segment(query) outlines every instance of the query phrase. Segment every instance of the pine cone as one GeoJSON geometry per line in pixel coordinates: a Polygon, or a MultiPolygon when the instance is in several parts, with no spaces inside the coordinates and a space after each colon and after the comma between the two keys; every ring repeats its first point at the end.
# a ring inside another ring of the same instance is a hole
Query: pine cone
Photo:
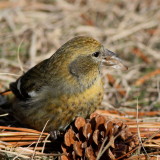
{"type": "Polygon", "coordinates": [[[83,159],[96,160],[96,158],[100,160],[107,159],[107,160],[111,160],[126,154],[128,152],[132,150],[138,143],[138,138],[132,135],[132,134],[128,129],[127,125],[123,124],[124,123],[118,120],[111,120],[106,118],[106,117],[96,114],[92,114],[90,118],[91,119],[86,120],[82,117],[78,117],[70,127],[68,131],[65,133],[64,138],[64,142],[62,145],[63,154],[61,157],[62,160],[71,160],[75,159],[78,160],[83,159]]]}

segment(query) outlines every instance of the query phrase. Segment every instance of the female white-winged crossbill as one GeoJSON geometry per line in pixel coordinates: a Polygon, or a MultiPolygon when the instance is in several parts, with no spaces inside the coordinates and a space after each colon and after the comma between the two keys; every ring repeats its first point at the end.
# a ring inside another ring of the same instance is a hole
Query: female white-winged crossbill
{"type": "Polygon", "coordinates": [[[80,36],[72,39],[66,43],[55,52],[50,58],[43,61],[36,65],[23,75],[15,82],[10,84],[10,88],[14,94],[15,98],[13,106],[13,111],[15,116],[19,121],[28,125],[33,128],[38,130],[42,130],[47,121],[48,121],[45,131],[60,130],[64,130],[71,122],[76,116],[80,116],[85,117],[98,108],[100,105],[104,94],[100,71],[101,65],[112,66],[116,68],[120,68],[125,69],[125,67],[115,53],[112,52],[104,48],[101,43],[90,37],[80,36]]]}

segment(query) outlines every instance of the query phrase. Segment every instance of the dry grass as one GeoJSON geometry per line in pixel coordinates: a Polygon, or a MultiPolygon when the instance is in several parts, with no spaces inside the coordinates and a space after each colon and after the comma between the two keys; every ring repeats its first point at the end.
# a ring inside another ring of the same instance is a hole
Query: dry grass
{"type": "MultiPolygon", "coordinates": [[[[23,0],[16,0],[12,1],[6,0],[0,2],[0,58],[0,91],[3,91],[8,88],[10,82],[12,82],[24,72],[42,60],[52,55],[63,43],[77,35],[89,35],[100,41],[109,49],[118,53],[125,61],[129,68],[128,72],[123,72],[104,68],[103,70],[106,92],[103,104],[105,108],[116,106],[121,112],[129,110],[136,111],[137,99],[139,104],[139,110],[143,111],[160,110],[160,39],[159,41],[160,33],[160,0],[120,0],[56,0],[38,0],[33,1],[23,0]]],[[[157,115],[153,121],[159,121],[157,115]]],[[[147,121],[151,121],[151,117],[149,120],[146,118],[147,121]]]]}

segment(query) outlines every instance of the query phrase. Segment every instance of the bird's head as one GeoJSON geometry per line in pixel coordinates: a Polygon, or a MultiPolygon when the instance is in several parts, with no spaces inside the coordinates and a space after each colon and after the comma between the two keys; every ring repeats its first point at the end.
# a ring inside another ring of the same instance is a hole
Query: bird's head
{"type": "Polygon", "coordinates": [[[62,63],[63,63],[63,66],[68,66],[68,68],[71,74],[78,77],[82,76],[89,73],[90,72],[94,71],[94,69],[98,69],[99,71],[99,68],[101,65],[110,66],[114,68],[119,69],[125,70],[128,68],[121,62],[123,61],[119,58],[118,58],[117,54],[112,52],[107,49],[105,49],[103,45],[101,43],[91,37],[79,36],[72,39],[66,43],[60,48],[57,51],[54,55],[54,59],[55,58],[57,62],[59,58],[62,63]]]}
{"type": "MultiPolygon", "coordinates": [[[[116,54],[104,48],[104,47],[101,43],[94,39],[90,37],[80,36],[78,36],[65,43],[65,44],[60,47],[50,59],[51,65],[53,65],[53,61],[55,62],[53,67],[57,68],[57,74],[59,74],[61,78],[62,79],[66,79],[63,81],[70,83],[70,81],[73,85],[73,82],[71,82],[71,78],[76,83],[78,83],[83,86],[84,85],[88,86],[92,84],[96,79],[98,77],[100,77],[100,67],[101,65],[110,66],[115,68],[126,69],[126,68],[123,64],[120,58],[118,58],[116,54]]],[[[54,73],[55,75],[55,71],[54,69],[54,73]]]]}

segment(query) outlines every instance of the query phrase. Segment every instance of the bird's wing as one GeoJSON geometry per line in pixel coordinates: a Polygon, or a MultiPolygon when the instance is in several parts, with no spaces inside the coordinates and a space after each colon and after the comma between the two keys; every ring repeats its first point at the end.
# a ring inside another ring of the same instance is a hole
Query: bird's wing
{"type": "Polygon", "coordinates": [[[45,60],[43,61],[34,67],[32,68],[18,79],[14,82],[10,84],[10,88],[17,98],[22,99],[20,100],[25,100],[34,96],[35,96],[37,91],[41,89],[42,86],[46,85],[47,82],[45,77],[47,73],[46,72],[47,64],[47,60],[45,60]]]}

